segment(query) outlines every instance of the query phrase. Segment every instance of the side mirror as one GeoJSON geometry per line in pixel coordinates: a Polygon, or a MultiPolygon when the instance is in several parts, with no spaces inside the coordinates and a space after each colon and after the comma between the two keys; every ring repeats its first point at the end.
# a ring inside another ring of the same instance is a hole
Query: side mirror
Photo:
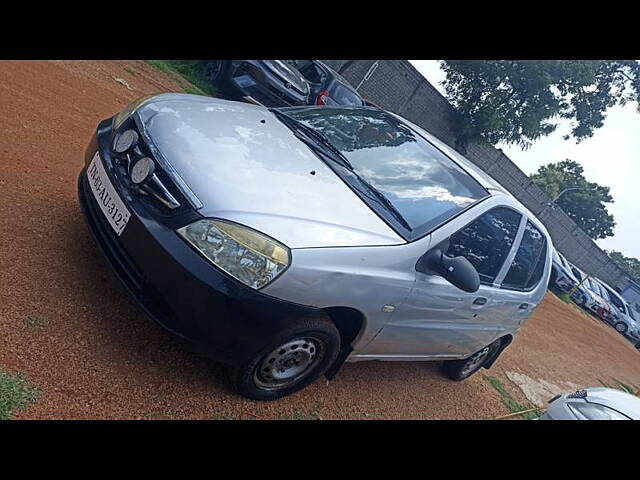
{"type": "Polygon", "coordinates": [[[420,258],[416,266],[417,271],[422,271],[429,270],[441,276],[458,288],[464,291],[472,293],[478,291],[480,284],[479,274],[470,262],[464,257],[449,257],[444,253],[448,247],[448,241],[435,247],[420,258]]]}

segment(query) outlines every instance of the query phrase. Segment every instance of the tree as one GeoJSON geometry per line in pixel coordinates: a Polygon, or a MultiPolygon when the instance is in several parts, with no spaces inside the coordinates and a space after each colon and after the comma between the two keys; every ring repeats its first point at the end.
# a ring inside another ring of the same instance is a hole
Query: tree
{"type": "Polygon", "coordinates": [[[448,97],[461,115],[458,127],[458,143],[464,148],[472,140],[483,139],[492,144],[502,143],[519,145],[524,150],[534,141],[555,131],[557,124],[552,120],[560,118],[571,119],[572,135],[578,142],[593,135],[594,131],[603,125],[606,110],[612,106],[640,100],[640,63],[632,60],[554,61],[510,60],[459,61],[441,61],[441,67],[447,75],[443,83],[448,97]]]}
{"type": "Polygon", "coordinates": [[[608,252],[605,250],[609,257],[617,263],[620,268],[627,272],[629,275],[637,281],[640,279],[640,260],[632,257],[626,257],[620,252],[612,250],[613,251],[608,252]]]}
{"type": "Polygon", "coordinates": [[[604,203],[612,203],[613,199],[609,192],[609,187],[601,186],[594,182],[587,181],[583,174],[583,167],[577,162],[568,159],[558,163],[551,163],[540,167],[537,172],[529,177],[551,198],[555,199],[564,189],[577,187],[581,190],[566,191],[555,203],[565,211],[580,227],[586,233],[595,240],[612,236],[615,223],[613,216],[609,214],[604,203]]]}

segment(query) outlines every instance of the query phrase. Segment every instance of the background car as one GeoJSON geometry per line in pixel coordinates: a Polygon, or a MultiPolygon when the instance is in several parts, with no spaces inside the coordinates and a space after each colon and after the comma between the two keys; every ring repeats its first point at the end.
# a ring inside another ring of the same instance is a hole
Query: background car
{"type": "Polygon", "coordinates": [[[551,400],[545,413],[537,419],[541,420],[640,420],[640,398],[620,390],[599,387],[575,391],[574,393],[556,396],[551,400]]]}
{"type": "Polygon", "coordinates": [[[270,107],[276,107],[302,105],[309,103],[310,85],[300,73],[289,61],[279,60],[210,60],[206,62],[205,73],[208,79],[219,89],[219,93],[232,99],[242,100],[270,107]]]}
{"type": "Polygon", "coordinates": [[[601,287],[607,292],[609,301],[612,306],[612,311],[611,322],[616,330],[628,338],[635,342],[640,341],[640,325],[638,324],[631,307],[612,287],[603,282],[599,282],[601,287]]]}
{"type": "Polygon", "coordinates": [[[569,292],[580,283],[572,271],[568,261],[554,247],[552,255],[552,271],[550,281],[550,285],[555,287],[564,292],[569,292]]]}
{"type": "Polygon", "coordinates": [[[341,105],[364,106],[365,102],[362,98],[346,79],[325,64],[317,60],[297,60],[296,66],[309,83],[311,88],[311,94],[309,98],[309,103],[319,105],[341,105]]]}
{"type": "Polygon", "coordinates": [[[590,311],[596,315],[601,319],[605,321],[610,321],[611,309],[608,301],[604,298],[599,286],[598,286],[593,277],[589,277],[584,274],[584,280],[579,288],[574,293],[572,296],[578,305],[585,309],[590,311]]]}

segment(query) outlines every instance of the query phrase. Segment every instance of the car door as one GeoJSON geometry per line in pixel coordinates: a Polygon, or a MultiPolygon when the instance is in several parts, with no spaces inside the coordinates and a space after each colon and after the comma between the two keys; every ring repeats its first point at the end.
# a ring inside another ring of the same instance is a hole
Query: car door
{"type": "Polygon", "coordinates": [[[546,283],[541,285],[546,277],[547,259],[551,252],[551,248],[541,230],[535,226],[531,220],[525,217],[522,221],[521,229],[517,239],[518,249],[496,280],[496,284],[501,287],[496,294],[500,298],[504,305],[503,315],[495,319],[499,336],[515,332],[531,314],[546,292],[546,283]]]}
{"type": "Polygon", "coordinates": [[[458,358],[472,353],[495,340],[499,324],[504,323],[505,305],[494,282],[517,245],[515,241],[522,222],[522,214],[510,206],[488,202],[482,208],[457,219],[432,233],[432,246],[448,241],[446,254],[450,256],[463,256],[471,262],[479,273],[481,281],[479,291],[472,293],[464,292],[451,284],[442,277],[425,271],[415,270],[415,284],[407,298],[395,311],[380,332],[367,347],[364,353],[370,356],[381,356],[405,358],[458,358]]]}

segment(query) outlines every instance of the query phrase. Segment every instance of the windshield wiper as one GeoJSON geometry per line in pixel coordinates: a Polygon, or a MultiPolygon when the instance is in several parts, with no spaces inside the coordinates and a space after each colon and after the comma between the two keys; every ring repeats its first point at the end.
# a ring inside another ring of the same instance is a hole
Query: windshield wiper
{"type": "Polygon", "coordinates": [[[411,227],[402,215],[388,198],[377,189],[371,185],[366,181],[356,174],[358,181],[367,188],[367,191],[375,196],[375,198],[373,198],[363,191],[358,189],[361,193],[371,199],[376,201],[384,206],[389,213],[400,223],[408,230],[411,230],[411,227]]]}
{"type": "MultiPolygon", "coordinates": [[[[313,138],[315,144],[319,143],[327,149],[329,149],[332,155],[327,155],[330,159],[351,171],[353,175],[359,183],[366,187],[366,191],[356,187],[353,182],[349,182],[355,189],[368,198],[375,201],[380,204],[400,223],[408,230],[412,230],[410,226],[401,214],[391,202],[379,191],[358,175],[354,167],[338,148],[333,145],[326,137],[316,130],[291,116],[277,109],[268,109],[281,119],[284,123],[293,128],[295,133],[302,131],[304,136],[313,138]]],[[[323,149],[323,153],[328,153],[323,149]]]]}
{"type": "Polygon", "coordinates": [[[287,114],[275,108],[272,108],[268,110],[275,114],[289,126],[294,128],[294,132],[298,132],[302,131],[306,136],[311,137],[315,142],[319,143],[331,152],[330,158],[349,170],[354,171],[354,167],[338,148],[333,145],[322,133],[287,114]]]}

